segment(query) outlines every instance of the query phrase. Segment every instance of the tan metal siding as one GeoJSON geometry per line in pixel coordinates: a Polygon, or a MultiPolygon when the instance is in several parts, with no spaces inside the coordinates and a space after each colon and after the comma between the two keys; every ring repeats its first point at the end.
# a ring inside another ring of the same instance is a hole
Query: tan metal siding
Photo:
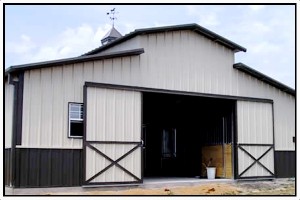
{"type": "Polygon", "coordinates": [[[140,36],[137,36],[131,39],[121,43],[117,45],[107,49],[101,52],[101,54],[104,53],[108,53],[118,51],[122,51],[134,49],[140,48],[144,48],[140,46],[140,36]]]}
{"type": "Polygon", "coordinates": [[[274,122],[275,134],[275,149],[279,151],[282,150],[295,151],[295,144],[292,139],[295,134],[295,97],[271,86],[248,75],[242,72],[237,71],[239,92],[238,95],[241,96],[254,97],[272,99],[274,102],[274,118],[275,124],[274,122]]]}
{"type": "Polygon", "coordinates": [[[217,81],[220,86],[213,91],[225,94],[225,79],[221,79],[221,74],[227,74],[232,72],[228,68],[232,67],[233,61],[233,52],[190,31],[179,31],[159,34],[150,34],[134,40],[142,40],[134,44],[142,43],[147,53],[142,55],[141,57],[137,56],[118,58],[92,62],[87,62],[44,69],[29,70],[25,72],[24,90],[23,135],[22,147],[53,148],[82,148],[82,141],[79,139],[73,139],[67,138],[68,126],[68,102],[83,102],[83,86],[85,81],[89,81],[136,86],[141,86],[153,88],[160,88],[191,91],[208,92],[211,90],[211,85],[217,81]],[[221,68],[218,77],[214,78],[215,72],[211,73],[208,69],[221,68]],[[206,80],[198,80],[201,76],[206,80]],[[193,47],[192,53],[188,50],[193,47]],[[204,76],[204,73],[210,74],[204,76]]]}
{"type": "Polygon", "coordinates": [[[233,72],[231,69],[234,61],[234,55],[232,51],[193,32],[189,31],[177,31],[172,32],[144,35],[141,40],[142,46],[145,50],[145,54],[140,56],[140,69],[143,78],[142,85],[148,87],[159,88],[207,93],[224,94],[235,94],[234,88],[230,85],[231,81],[225,81],[225,77],[231,77],[233,72]]]}
{"type": "Polygon", "coordinates": [[[13,111],[14,93],[14,86],[9,84],[7,79],[6,81],[5,79],[5,148],[11,148],[12,139],[13,125],[13,111]]]}
{"type": "Polygon", "coordinates": [[[59,67],[32,70],[25,72],[24,77],[23,115],[22,145],[17,147],[36,148],[72,148],[70,149],[82,148],[82,139],[74,139],[68,138],[68,102],[82,102],[83,99],[75,98],[74,92],[75,82],[73,78],[73,66],[64,66],[63,68],[59,67]]]}
{"type": "Polygon", "coordinates": [[[238,119],[237,123],[238,129],[238,139],[239,143],[269,144],[273,144],[273,133],[272,110],[272,104],[268,103],[251,102],[245,101],[237,101],[237,113],[238,119]]]}
{"type": "MultiPolygon", "coordinates": [[[[267,84],[233,68],[234,54],[231,50],[191,31],[175,31],[163,33],[142,35],[134,38],[132,42],[145,49],[145,53],[137,56],[109,59],[92,62],[87,62],[46,69],[41,69],[26,71],[24,84],[23,141],[22,146],[50,147],[81,148],[81,139],[71,139],[67,138],[68,121],[67,120],[68,102],[83,102],[83,86],[85,81],[146,87],[214,94],[219,94],[274,99],[275,133],[275,150],[295,150],[295,145],[292,141],[292,136],[295,136],[295,98],[267,84]],[[52,124],[52,136],[38,136],[38,134],[48,134],[51,130],[49,123],[52,124]],[[40,98],[46,99],[49,104],[47,108],[40,98]],[[47,142],[35,140],[42,138],[49,138],[47,142]],[[47,94],[53,94],[52,101],[47,98],[47,94]],[[44,85],[50,91],[42,92],[44,85]],[[53,86],[46,86],[45,82],[53,86]],[[52,77],[47,79],[46,74],[52,77]],[[52,113],[48,110],[52,107],[52,113]]],[[[110,51],[126,49],[126,44],[114,47],[110,51]]]]}
{"type": "Polygon", "coordinates": [[[284,150],[295,151],[295,144],[293,141],[293,137],[295,137],[296,132],[295,128],[296,124],[295,117],[295,97],[292,97],[292,96],[280,91],[277,95],[281,98],[276,99],[276,104],[274,104],[274,109],[275,117],[274,121],[275,125],[275,146],[277,151],[284,150]]]}
{"type": "MultiPolygon", "coordinates": [[[[237,101],[237,131],[238,135],[237,136],[239,144],[273,144],[273,123],[272,104],[268,103],[251,102],[243,101],[237,101]]],[[[244,170],[254,162],[253,159],[244,152],[238,148],[238,168],[240,173],[244,171],[244,170]]],[[[256,163],[256,164],[247,171],[242,177],[253,176],[270,176],[270,173],[256,163]]],[[[241,146],[257,159],[267,150],[268,150],[269,146],[241,146]]],[[[274,173],[274,154],[272,149],[271,151],[259,161],[264,165],[270,170],[274,173]]]]}
{"type": "Polygon", "coordinates": [[[88,134],[86,138],[87,141],[140,141],[141,139],[140,131],[141,123],[141,94],[138,92],[119,90],[106,89],[96,88],[88,88],[87,120],[88,134]]]}
{"type": "MultiPolygon", "coordinates": [[[[120,141],[141,142],[141,94],[138,92],[118,90],[95,88],[87,88],[87,98],[86,141],[120,141]]],[[[87,148],[86,156],[86,177],[88,179],[112,163],[89,148],[87,148]]],[[[114,160],[119,158],[135,146],[134,145],[128,144],[94,144],[92,145],[114,160]]],[[[91,182],[113,182],[134,181],[134,178],[125,173],[117,167],[113,166],[109,170],[92,180],[91,182]]],[[[141,151],[138,149],[118,163],[141,179],[141,151]]]]}

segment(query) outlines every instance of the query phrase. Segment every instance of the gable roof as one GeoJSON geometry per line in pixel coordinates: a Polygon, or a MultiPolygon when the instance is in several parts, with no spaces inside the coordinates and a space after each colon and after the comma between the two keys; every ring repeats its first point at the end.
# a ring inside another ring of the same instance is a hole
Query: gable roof
{"type": "Polygon", "coordinates": [[[294,89],[291,88],[264,74],[258,71],[257,71],[250,67],[242,63],[237,63],[233,65],[233,68],[237,69],[258,79],[266,83],[283,91],[294,96],[295,96],[296,93],[294,89]]]}
{"type": "Polygon", "coordinates": [[[129,33],[124,36],[119,38],[114,41],[107,44],[103,46],[101,46],[93,50],[82,55],[83,56],[95,54],[114,46],[130,39],[138,35],[154,33],[157,33],[170,31],[189,30],[193,31],[210,39],[225,46],[230,49],[231,49],[235,52],[237,52],[241,51],[246,52],[246,48],[243,47],[219,35],[197,24],[193,23],[194,24],[187,24],[171,26],[157,27],[151,28],[137,29],[134,31],[129,33]]]}

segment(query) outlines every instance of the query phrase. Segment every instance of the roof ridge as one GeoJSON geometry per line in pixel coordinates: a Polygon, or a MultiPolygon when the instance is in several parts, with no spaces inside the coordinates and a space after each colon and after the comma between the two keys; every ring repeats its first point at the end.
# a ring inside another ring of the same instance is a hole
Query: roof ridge
{"type": "Polygon", "coordinates": [[[191,30],[203,35],[208,38],[225,46],[235,51],[235,52],[242,51],[246,52],[246,48],[243,47],[219,35],[195,23],[190,23],[192,24],[186,24],[167,26],[155,27],[149,28],[135,29],[134,31],[127,34],[115,40],[114,41],[99,47],[84,54],[81,56],[88,55],[98,53],[102,51],[118,44],[134,37],[137,35],[145,33],[145,34],[150,33],[162,32],[166,31],[187,30],[191,30]]]}

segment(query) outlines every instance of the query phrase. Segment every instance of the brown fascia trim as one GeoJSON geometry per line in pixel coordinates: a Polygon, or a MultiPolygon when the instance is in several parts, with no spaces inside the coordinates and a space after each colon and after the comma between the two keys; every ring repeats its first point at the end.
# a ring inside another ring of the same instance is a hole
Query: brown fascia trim
{"type": "Polygon", "coordinates": [[[13,73],[19,71],[23,71],[27,70],[43,68],[47,67],[58,66],[69,64],[73,64],[75,63],[91,61],[98,60],[109,59],[119,57],[132,56],[139,55],[145,52],[143,48],[138,48],[140,49],[125,50],[116,52],[91,55],[76,57],[64,59],[55,60],[43,62],[33,63],[21,65],[12,66],[5,71],[5,78],[9,73],[13,73]]]}
{"type": "Polygon", "coordinates": [[[191,24],[187,24],[171,26],[159,27],[141,29],[137,29],[134,31],[124,36],[119,38],[114,41],[103,46],[97,48],[93,50],[82,55],[83,56],[95,54],[112,47],[123,42],[132,38],[138,35],[156,33],[172,31],[188,30],[195,31],[195,32],[208,38],[227,47],[227,48],[231,49],[235,52],[237,52],[241,51],[246,52],[246,48],[243,47],[219,35],[195,23],[191,24]]]}
{"type": "Polygon", "coordinates": [[[175,94],[179,95],[196,96],[210,98],[226,99],[231,100],[247,101],[258,102],[270,103],[272,104],[275,102],[271,99],[257,98],[252,97],[238,96],[225,95],[219,94],[211,94],[205,93],[193,92],[174,90],[164,89],[133,86],[123,85],[111,84],[103,83],[89,82],[85,82],[84,87],[85,88],[89,87],[93,87],[111,89],[127,90],[131,91],[146,92],[150,92],[168,94],[175,94]]]}
{"type": "Polygon", "coordinates": [[[273,79],[266,75],[258,71],[257,71],[250,67],[242,63],[237,63],[233,65],[233,68],[237,69],[241,71],[258,79],[259,80],[264,82],[268,84],[293,96],[297,95],[296,94],[295,90],[283,84],[278,81],[273,79]]]}

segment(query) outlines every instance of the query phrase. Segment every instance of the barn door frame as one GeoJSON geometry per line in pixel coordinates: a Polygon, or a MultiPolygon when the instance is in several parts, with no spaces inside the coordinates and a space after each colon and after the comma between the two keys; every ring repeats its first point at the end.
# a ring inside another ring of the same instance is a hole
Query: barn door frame
{"type": "Polygon", "coordinates": [[[246,179],[274,179],[276,176],[276,170],[275,149],[275,138],[274,117],[274,102],[257,101],[257,102],[262,103],[270,103],[272,107],[272,128],[273,144],[269,144],[239,143],[238,140],[238,105],[237,107],[238,101],[236,101],[235,104],[235,112],[234,110],[235,116],[235,129],[233,133],[234,134],[233,139],[234,137],[233,145],[234,143],[233,161],[234,171],[234,179],[241,179],[239,180],[246,179]],[[271,174],[270,176],[252,176],[242,177],[243,174],[253,167],[256,163],[259,165],[271,174]],[[245,169],[241,172],[239,172],[238,167],[239,160],[238,156],[238,152],[239,150],[243,151],[247,156],[251,158],[253,162],[245,169]],[[274,171],[275,172],[273,172],[260,162],[259,161],[271,151],[273,151],[274,171]],[[260,157],[256,158],[250,152],[243,148],[244,146],[261,147],[268,147],[260,157]]]}
{"type": "MultiPolygon", "coordinates": [[[[253,162],[245,169],[241,172],[238,171],[238,168],[236,168],[237,174],[237,179],[246,179],[263,178],[275,178],[275,172],[274,173],[263,164],[260,161],[263,157],[269,153],[269,151],[273,150],[274,152],[274,144],[254,144],[246,143],[248,144],[238,143],[236,146],[236,151],[240,150],[244,152],[247,156],[251,158],[253,162]],[[270,176],[252,176],[242,177],[242,175],[252,168],[256,163],[259,165],[271,174],[270,176]],[[248,151],[242,147],[245,147],[243,146],[261,147],[268,147],[260,157],[256,158],[248,151]]],[[[238,162],[238,155],[237,157],[237,164],[238,162]]],[[[275,170],[275,168],[273,169],[275,170]]]]}
{"type": "MultiPolygon", "coordinates": [[[[89,87],[101,88],[110,89],[121,89],[117,87],[113,88],[109,87],[105,84],[101,84],[88,82],[85,82],[83,89],[83,104],[84,109],[83,114],[84,123],[83,144],[83,151],[82,174],[83,172],[82,186],[105,185],[133,185],[142,184],[143,182],[143,141],[142,128],[141,131],[141,141],[137,142],[137,141],[89,141],[86,140],[87,128],[86,129],[87,123],[87,91],[89,87]],[[86,159],[87,147],[94,151],[99,155],[103,157],[111,163],[103,169],[98,172],[93,176],[86,181],[86,159]],[[90,182],[97,177],[104,173],[109,169],[113,167],[114,165],[130,176],[136,180],[134,181],[110,182],[90,182]],[[124,167],[119,164],[119,162],[138,149],[142,150],[141,151],[141,178],[139,178],[131,172],[124,167]],[[135,146],[118,158],[114,160],[91,144],[101,144],[106,145],[104,144],[127,145],[133,145],[135,146]]],[[[143,121],[142,116],[143,116],[141,112],[141,122],[143,121]]],[[[142,94],[141,92],[141,104],[142,102],[142,94]]],[[[142,127],[142,122],[140,126],[142,127]]],[[[143,109],[140,110],[143,112],[143,109]]]]}

